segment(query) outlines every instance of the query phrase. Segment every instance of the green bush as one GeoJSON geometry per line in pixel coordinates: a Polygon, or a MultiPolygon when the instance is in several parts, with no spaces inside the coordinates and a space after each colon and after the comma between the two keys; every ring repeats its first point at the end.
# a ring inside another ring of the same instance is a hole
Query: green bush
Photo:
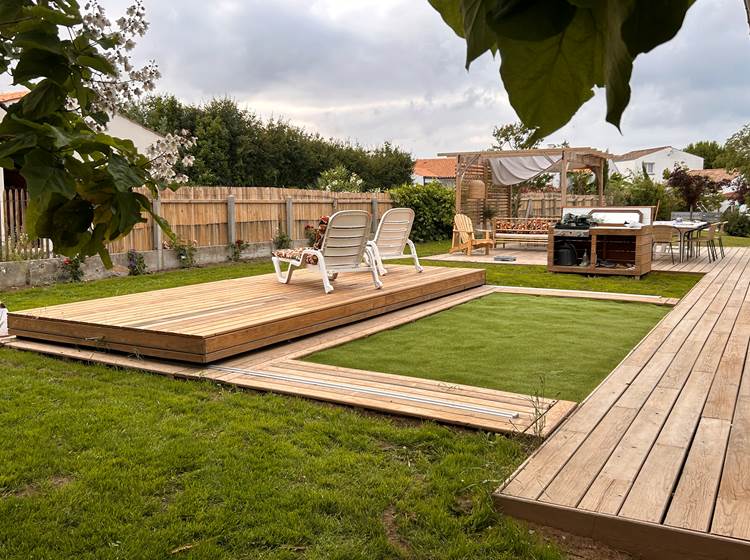
{"type": "Polygon", "coordinates": [[[729,235],[741,237],[750,237],[750,216],[744,213],[741,213],[737,208],[730,208],[724,212],[723,219],[727,222],[725,228],[726,233],[729,235]]]}
{"type": "Polygon", "coordinates": [[[670,219],[672,212],[686,209],[685,203],[679,195],[663,183],[656,183],[647,175],[643,173],[628,178],[616,173],[607,179],[606,192],[610,200],[611,205],[618,206],[659,206],[658,219],[670,219]]]}
{"type": "Polygon", "coordinates": [[[412,208],[415,213],[415,220],[411,236],[413,240],[420,242],[442,240],[450,237],[452,229],[455,205],[455,191],[437,182],[433,182],[426,185],[405,184],[389,191],[395,207],[405,207],[412,208]]]}

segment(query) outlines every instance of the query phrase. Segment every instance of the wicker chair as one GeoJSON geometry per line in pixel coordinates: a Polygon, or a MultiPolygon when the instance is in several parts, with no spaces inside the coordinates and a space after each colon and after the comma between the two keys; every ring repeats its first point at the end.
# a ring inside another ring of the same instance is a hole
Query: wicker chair
{"type": "Polygon", "coordinates": [[[674,252],[673,247],[674,243],[679,243],[679,232],[674,227],[667,225],[654,225],[652,228],[652,235],[653,239],[652,244],[652,257],[653,259],[655,249],[657,245],[665,246],[669,246],[672,263],[674,265],[674,252]]]}

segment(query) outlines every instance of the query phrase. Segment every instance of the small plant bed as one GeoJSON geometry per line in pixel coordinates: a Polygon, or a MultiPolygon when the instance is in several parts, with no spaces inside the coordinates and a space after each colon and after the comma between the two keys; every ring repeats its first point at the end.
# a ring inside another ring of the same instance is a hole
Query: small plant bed
{"type": "Polygon", "coordinates": [[[183,382],[143,373],[66,361],[0,348],[2,406],[0,410],[0,502],[0,557],[10,560],[87,558],[296,559],[426,559],[485,558],[489,560],[563,560],[563,553],[526,528],[494,511],[490,494],[523,460],[529,451],[528,442],[490,434],[389,417],[290,397],[230,390],[207,382],[183,382]]]}
{"type": "Polygon", "coordinates": [[[504,294],[494,294],[403,326],[316,353],[304,359],[317,363],[425,378],[579,402],[602,380],[670,309],[656,305],[504,294]]]}

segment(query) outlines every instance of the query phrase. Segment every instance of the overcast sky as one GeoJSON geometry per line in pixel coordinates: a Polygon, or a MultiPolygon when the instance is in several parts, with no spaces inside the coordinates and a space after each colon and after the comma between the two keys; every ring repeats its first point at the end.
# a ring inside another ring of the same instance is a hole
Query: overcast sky
{"type": "MultiPolygon", "coordinates": [[[[199,102],[226,95],[263,116],[276,116],[328,136],[356,140],[368,146],[390,140],[421,158],[440,152],[489,147],[493,125],[517,120],[498,77],[499,62],[486,55],[464,71],[465,43],[454,34],[425,0],[182,0],[144,0],[151,28],[136,50],[138,59],[155,58],[163,74],[158,91],[172,93],[185,101],[199,102]]],[[[605,109],[602,94],[584,106],[565,128],[550,138],[549,142],[569,141],[574,146],[592,146],[617,152],[659,145],[682,147],[697,139],[723,140],[750,120],[750,36],[742,0],[697,0],[677,38],[636,60],[633,81],[633,96],[622,123],[623,134],[604,122],[605,109]]],[[[128,0],[101,0],[113,20],[123,12],[128,0]]]]}

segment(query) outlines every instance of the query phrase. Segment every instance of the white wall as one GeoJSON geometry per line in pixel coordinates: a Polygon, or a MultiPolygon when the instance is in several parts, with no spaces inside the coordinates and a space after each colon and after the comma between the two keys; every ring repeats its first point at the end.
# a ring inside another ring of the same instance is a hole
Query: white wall
{"type": "Polygon", "coordinates": [[[650,178],[657,182],[664,182],[664,171],[672,171],[677,164],[688,167],[690,169],[703,169],[704,163],[703,158],[683,151],[672,148],[665,148],[663,150],[649,154],[633,160],[625,161],[618,161],[614,162],[618,172],[624,176],[632,176],[642,173],[644,164],[653,164],[653,172],[649,174],[650,178]]]}
{"type": "Polygon", "coordinates": [[[139,152],[145,153],[148,147],[152,145],[162,137],[162,136],[120,115],[116,114],[110,120],[107,127],[107,133],[115,137],[132,140],[139,152]]]}

